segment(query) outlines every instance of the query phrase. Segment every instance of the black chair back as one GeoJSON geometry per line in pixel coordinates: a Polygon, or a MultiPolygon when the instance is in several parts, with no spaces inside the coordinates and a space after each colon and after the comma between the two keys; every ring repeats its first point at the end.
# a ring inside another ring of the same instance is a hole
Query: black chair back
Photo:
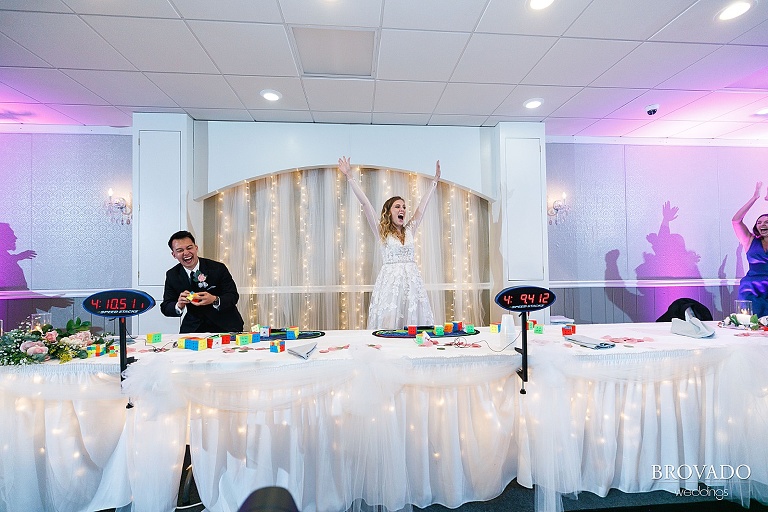
{"type": "Polygon", "coordinates": [[[300,512],[296,505],[292,496],[288,490],[280,487],[266,487],[257,490],[251,493],[240,507],[237,512],[300,512]]]}
{"type": "Polygon", "coordinates": [[[656,320],[658,322],[671,322],[673,318],[677,318],[685,320],[685,312],[689,306],[692,310],[695,317],[703,321],[709,321],[713,320],[712,314],[708,308],[701,303],[694,299],[688,298],[679,298],[672,302],[665,313],[656,320]]]}

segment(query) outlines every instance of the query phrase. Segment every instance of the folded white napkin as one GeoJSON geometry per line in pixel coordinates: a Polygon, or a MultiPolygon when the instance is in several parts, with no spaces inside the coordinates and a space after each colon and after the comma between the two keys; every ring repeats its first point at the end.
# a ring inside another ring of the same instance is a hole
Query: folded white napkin
{"type": "Polygon", "coordinates": [[[712,337],[716,334],[714,329],[706,325],[694,315],[692,308],[686,308],[685,315],[686,319],[682,320],[678,318],[673,318],[671,322],[671,333],[697,338],[705,338],[712,337]]]}

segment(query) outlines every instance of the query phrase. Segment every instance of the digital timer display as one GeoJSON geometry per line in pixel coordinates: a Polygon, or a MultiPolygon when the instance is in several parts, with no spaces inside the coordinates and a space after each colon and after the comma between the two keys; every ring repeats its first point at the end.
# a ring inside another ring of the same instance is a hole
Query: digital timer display
{"type": "Polygon", "coordinates": [[[110,290],[96,293],[86,298],[83,303],[84,310],[96,315],[108,317],[127,317],[137,315],[146,311],[155,306],[155,300],[149,295],[144,292],[137,290],[110,290]]]}
{"type": "Polygon", "coordinates": [[[555,294],[551,291],[545,288],[533,286],[522,286],[504,289],[496,295],[495,302],[504,309],[512,311],[533,311],[543,309],[550,306],[555,302],[556,298],[555,294]]]}

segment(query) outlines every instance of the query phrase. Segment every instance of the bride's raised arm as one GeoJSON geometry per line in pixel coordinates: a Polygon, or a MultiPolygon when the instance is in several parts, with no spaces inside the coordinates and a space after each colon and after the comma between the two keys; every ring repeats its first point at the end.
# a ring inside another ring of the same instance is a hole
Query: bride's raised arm
{"type": "Polygon", "coordinates": [[[414,214],[409,223],[413,230],[417,229],[422,219],[425,210],[436,188],[441,175],[440,163],[438,159],[436,163],[435,175],[430,187],[426,194],[422,198],[414,214]]]}
{"type": "Polygon", "coordinates": [[[351,179],[350,172],[350,159],[347,157],[341,157],[338,161],[338,168],[345,176],[355,195],[360,202],[370,227],[377,239],[379,236],[378,225],[378,221],[375,210],[366,196],[359,184],[355,179],[351,179]]]}

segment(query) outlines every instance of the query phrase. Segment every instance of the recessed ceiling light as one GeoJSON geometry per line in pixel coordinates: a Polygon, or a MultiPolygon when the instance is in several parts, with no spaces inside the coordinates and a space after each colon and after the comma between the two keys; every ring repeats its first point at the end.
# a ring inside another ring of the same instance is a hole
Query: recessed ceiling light
{"type": "Polygon", "coordinates": [[[744,0],[739,0],[732,3],[727,7],[720,12],[717,19],[724,21],[736,18],[747,12],[752,6],[752,2],[744,0]]]}
{"type": "Polygon", "coordinates": [[[543,104],[543,99],[539,98],[531,98],[533,99],[526,100],[524,103],[525,108],[530,109],[535,109],[539,107],[543,104]]]}
{"type": "Polygon", "coordinates": [[[550,6],[554,1],[555,0],[530,0],[529,5],[531,9],[535,10],[539,10],[544,9],[550,6]]]}
{"type": "Polygon", "coordinates": [[[768,115],[768,107],[765,107],[760,109],[754,114],[759,115],[768,115]]]}
{"type": "Polygon", "coordinates": [[[269,89],[265,89],[260,92],[261,96],[265,99],[272,102],[277,101],[282,97],[281,93],[275,90],[269,89]]]}

